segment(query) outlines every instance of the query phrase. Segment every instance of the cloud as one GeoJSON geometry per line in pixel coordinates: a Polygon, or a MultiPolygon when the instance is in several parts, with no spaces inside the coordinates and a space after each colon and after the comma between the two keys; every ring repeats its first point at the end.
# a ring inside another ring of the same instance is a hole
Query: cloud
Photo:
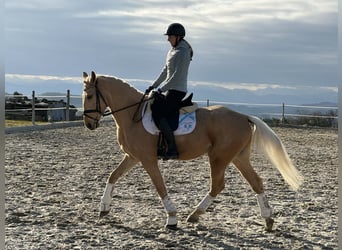
{"type": "MultiPolygon", "coordinates": [[[[239,90],[258,91],[265,90],[280,91],[284,90],[291,91],[295,91],[301,88],[300,86],[289,86],[277,84],[268,83],[260,84],[242,83],[224,82],[209,82],[193,81],[189,81],[189,85],[191,88],[202,87],[206,87],[219,88],[227,90],[239,90]]],[[[78,86],[83,83],[82,77],[63,76],[41,75],[35,75],[13,74],[6,74],[5,77],[6,81],[13,82],[17,81],[23,84],[27,84],[41,82],[65,82],[69,84],[74,84],[78,86]]],[[[132,84],[142,90],[143,90],[152,83],[152,80],[144,79],[129,79],[123,79],[130,84],[132,84]]],[[[320,89],[325,91],[329,91],[337,93],[338,91],[338,87],[319,87],[316,89],[320,89]]],[[[102,75],[104,74],[98,73],[96,75],[102,75]]],[[[304,90],[307,86],[303,88],[304,90]]]]}
{"type": "Polygon", "coordinates": [[[201,82],[192,81],[189,83],[192,87],[201,86],[211,87],[209,86],[221,88],[228,90],[244,90],[255,91],[269,89],[291,89],[293,90],[297,88],[292,86],[287,86],[276,84],[261,84],[241,83],[223,83],[205,82],[201,82]]]}
{"type": "Polygon", "coordinates": [[[321,87],[319,88],[325,91],[330,91],[336,93],[338,93],[338,87],[337,86],[335,87],[321,87]]]}
{"type": "Polygon", "coordinates": [[[79,75],[82,71],[92,69],[129,78],[142,78],[149,79],[157,76],[164,62],[166,53],[169,47],[163,34],[168,24],[172,22],[182,22],[187,30],[187,37],[193,46],[195,53],[190,70],[190,81],[242,82],[253,83],[274,82],[278,84],[337,85],[337,2],[332,0],[302,1],[292,0],[287,1],[273,0],[219,0],[197,1],[193,0],[183,1],[177,0],[170,2],[155,0],[103,1],[29,0],[25,1],[12,0],[5,3],[6,13],[7,60],[6,69],[11,73],[46,75],[79,75]]]}
{"type": "Polygon", "coordinates": [[[11,81],[16,80],[20,80],[29,82],[36,81],[48,81],[52,80],[65,81],[72,83],[76,83],[78,84],[82,82],[81,77],[75,77],[59,76],[39,75],[35,75],[15,74],[5,74],[5,76],[6,80],[10,80],[11,81]]]}
{"type": "MultiPolygon", "coordinates": [[[[219,82],[189,81],[188,88],[189,93],[194,92],[194,100],[199,101],[204,101],[208,99],[211,101],[262,103],[278,103],[285,102],[288,104],[316,103],[323,102],[337,102],[337,87],[293,86],[282,85],[273,83],[265,84],[236,83],[230,82],[219,82]]],[[[82,77],[42,75],[32,75],[6,74],[6,93],[13,93],[16,91],[25,95],[30,96],[34,90],[37,96],[49,92],[65,93],[68,89],[72,95],[81,95],[83,90],[82,77]]],[[[126,81],[140,91],[145,91],[147,87],[151,84],[151,80],[139,79],[131,79],[127,78],[126,81]]],[[[102,74],[97,72],[98,75],[102,74]]]]}

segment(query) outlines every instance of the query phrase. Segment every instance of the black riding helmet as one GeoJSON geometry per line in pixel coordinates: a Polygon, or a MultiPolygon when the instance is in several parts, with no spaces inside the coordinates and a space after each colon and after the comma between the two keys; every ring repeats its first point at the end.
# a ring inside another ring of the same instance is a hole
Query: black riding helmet
{"type": "MultiPolygon", "coordinates": [[[[185,36],[185,28],[179,23],[173,23],[169,25],[165,34],[163,35],[174,35],[180,37],[180,41],[181,39],[182,41],[185,36]]],[[[190,52],[191,59],[192,61],[193,54],[193,50],[191,46],[188,42],[184,40],[188,45],[191,51],[190,52]]],[[[178,39],[174,47],[176,47],[179,41],[178,39]]]]}
{"type": "Polygon", "coordinates": [[[178,36],[185,37],[185,28],[179,23],[173,23],[169,25],[165,34],[163,35],[173,35],[178,36]]]}

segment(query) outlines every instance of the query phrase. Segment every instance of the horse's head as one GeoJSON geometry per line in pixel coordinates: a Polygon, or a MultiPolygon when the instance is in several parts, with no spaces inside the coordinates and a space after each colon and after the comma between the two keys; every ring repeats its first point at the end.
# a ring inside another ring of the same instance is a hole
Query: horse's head
{"type": "Polygon", "coordinates": [[[84,111],[83,116],[83,120],[85,125],[88,129],[93,130],[99,126],[99,122],[106,109],[107,105],[106,105],[102,95],[98,88],[98,81],[96,75],[93,70],[90,77],[87,73],[83,72],[84,83],[83,98],[82,97],[83,105],[83,109],[84,111]]]}

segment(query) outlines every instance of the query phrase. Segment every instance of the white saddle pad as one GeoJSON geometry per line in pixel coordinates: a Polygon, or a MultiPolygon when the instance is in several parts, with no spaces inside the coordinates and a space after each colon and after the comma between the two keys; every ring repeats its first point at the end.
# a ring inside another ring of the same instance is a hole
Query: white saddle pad
{"type": "MultiPolygon", "coordinates": [[[[194,129],[196,125],[196,112],[191,112],[189,113],[185,113],[180,115],[179,118],[179,123],[178,128],[174,132],[175,135],[182,135],[191,133],[194,129]]],[[[145,108],[143,110],[143,117],[142,122],[144,127],[149,133],[154,135],[158,135],[160,131],[155,124],[152,117],[152,113],[150,109],[146,109],[146,112],[144,112],[145,108]]]]}

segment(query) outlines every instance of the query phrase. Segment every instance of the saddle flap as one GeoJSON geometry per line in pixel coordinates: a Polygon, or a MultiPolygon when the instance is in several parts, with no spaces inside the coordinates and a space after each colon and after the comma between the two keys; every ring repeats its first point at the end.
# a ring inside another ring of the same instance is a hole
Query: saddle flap
{"type": "MultiPolygon", "coordinates": [[[[196,112],[186,112],[188,113],[180,114],[178,128],[174,132],[175,135],[183,135],[191,133],[195,128],[196,126],[196,112]]],[[[142,112],[142,117],[143,117],[142,121],[143,125],[147,132],[154,135],[158,135],[160,131],[154,122],[152,115],[152,113],[148,103],[144,104],[146,105],[142,112]]],[[[194,106],[188,106],[190,107],[185,107],[187,108],[192,107],[194,106]]]]}

